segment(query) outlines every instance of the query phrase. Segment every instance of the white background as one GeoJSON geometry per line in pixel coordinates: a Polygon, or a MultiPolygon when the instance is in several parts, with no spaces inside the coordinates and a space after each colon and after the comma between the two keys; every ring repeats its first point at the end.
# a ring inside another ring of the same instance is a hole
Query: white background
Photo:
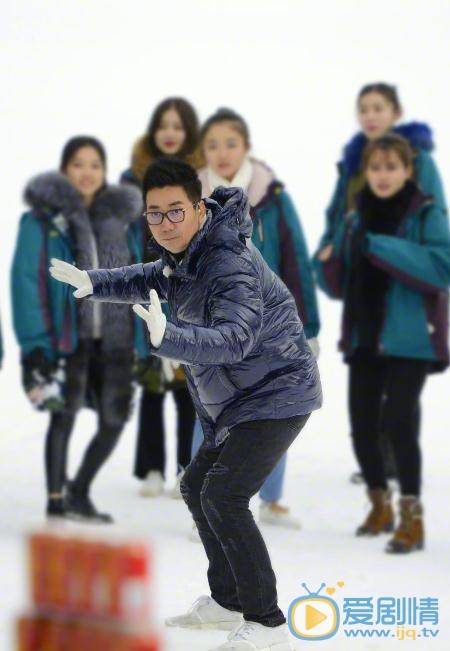
{"type": "MultiPolygon", "coordinates": [[[[324,223],[323,213],[335,180],[335,164],[343,144],[355,131],[354,100],[363,83],[382,80],[397,84],[405,107],[405,120],[421,119],[432,125],[438,147],[435,157],[448,188],[450,164],[449,97],[448,89],[450,4],[445,0],[343,0],[335,2],[292,0],[253,0],[129,1],[3,0],[0,27],[1,118],[0,122],[1,174],[0,301],[6,356],[0,376],[0,547],[3,583],[0,597],[2,649],[13,649],[8,639],[10,614],[26,601],[21,580],[19,533],[42,520],[44,500],[41,458],[46,417],[32,412],[21,392],[17,348],[11,331],[9,271],[22,203],[22,189],[29,176],[57,167],[62,146],[70,136],[87,132],[100,138],[109,150],[109,181],[113,182],[128,165],[132,143],[145,130],[152,108],[167,95],[184,95],[196,105],[202,120],[219,106],[230,106],[250,122],[254,154],[272,166],[296,201],[311,250],[315,247],[324,223]]],[[[326,404],[291,451],[286,484],[286,500],[303,521],[303,532],[289,534],[268,528],[265,532],[279,578],[280,601],[284,609],[302,592],[301,583],[306,580],[311,589],[344,579],[348,595],[439,596],[441,600],[441,637],[429,643],[415,642],[413,649],[447,649],[450,640],[448,510],[449,375],[431,378],[425,391],[423,430],[427,551],[407,558],[385,558],[382,540],[359,541],[351,534],[365,511],[363,490],[349,485],[347,478],[354,465],[349,442],[345,400],[346,370],[336,351],[340,306],[321,298],[321,367],[326,404]]],[[[187,541],[190,522],[184,506],[165,497],[146,503],[136,497],[136,485],[131,478],[135,423],[131,421],[114,456],[96,484],[96,498],[117,516],[118,526],[153,537],[156,553],[160,617],[173,614],[206,588],[202,550],[187,541]]],[[[202,650],[223,639],[223,634],[184,634],[175,631],[168,636],[168,648],[202,650]]],[[[74,437],[73,464],[95,427],[91,414],[82,414],[74,437]]],[[[323,648],[384,649],[389,643],[361,642],[335,638],[323,648]]]]}

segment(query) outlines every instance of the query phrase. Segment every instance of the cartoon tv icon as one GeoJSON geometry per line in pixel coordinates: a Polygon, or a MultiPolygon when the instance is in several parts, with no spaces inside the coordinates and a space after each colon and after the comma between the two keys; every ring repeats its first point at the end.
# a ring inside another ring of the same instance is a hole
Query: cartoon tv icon
{"type": "Polygon", "coordinates": [[[288,616],[288,623],[291,633],[296,637],[303,640],[322,640],[333,637],[338,630],[340,621],[339,607],[333,599],[323,596],[318,595],[325,586],[324,582],[316,593],[311,593],[305,583],[301,585],[309,594],[298,598],[293,601],[290,606],[288,616]]]}

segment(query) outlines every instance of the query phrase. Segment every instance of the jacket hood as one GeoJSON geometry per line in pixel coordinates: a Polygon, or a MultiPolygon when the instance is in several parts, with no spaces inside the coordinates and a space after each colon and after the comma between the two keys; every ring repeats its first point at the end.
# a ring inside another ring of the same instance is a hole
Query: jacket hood
{"type": "MultiPolygon", "coordinates": [[[[25,202],[41,216],[52,215],[56,212],[60,212],[64,214],[85,210],[82,196],[65,175],[57,172],[48,172],[37,176],[30,180],[25,189],[24,194],[25,202]]],[[[103,187],[94,199],[89,211],[99,219],[116,218],[126,223],[134,221],[142,209],[142,198],[138,189],[130,186],[112,186],[103,187]]]]}
{"type": "MultiPolygon", "coordinates": [[[[195,274],[196,262],[205,249],[218,247],[232,250],[236,252],[242,251],[246,246],[246,239],[251,237],[253,225],[250,215],[248,198],[241,188],[228,188],[220,187],[215,190],[210,198],[204,199],[207,211],[206,218],[201,227],[190,243],[180,266],[181,273],[191,276],[195,274]]],[[[172,270],[177,266],[173,257],[169,252],[153,240],[149,244],[149,248],[159,252],[165,264],[169,266],[172,270]]]]}
{"type": "Polygon", "coordinates": [[[97,219],[106,219],[114,217],[126,223],[130,223],[136,220],[140,215],[143,209],[143,205],[141,192],[137,188],[129,186],[120,186],[112,185],[107,187],[97,195],[92,204],[91,210],[95,215],[97,219]]]}
{"type": "Polygon", "coordinates": [[[248,195],[251,206],[255,208],[269,199],[274,185],[282,185],[275,180],[275,176],[273,170],[261,161],[251,159],[253,170],[252,179],[248,189],[248,195]]]}
{"type": "Polygon", "coordinates": [[[48,172],[36,176],[29,181],[25,188],[24,195],[24,200],[30,207],[41,215],[51,214],[56,211],[60,212],[71,211],[75,209],[83,209],[83,201],[81,195],[64,175],[56,172],[48,172]]]}
{"type": "Polygon", "coordinates": [[[249,201],[247,196],[241,188],[229,188],[219,187],[212,193],[211,197],[204,200],[206,205],[207,209],[211,211],[211,219],[208,238],[210,239],[220,231],[222,235],[227,234],[230,239],[234,239],[237,235],[238,239],[251,237],[252,231],[252,221],[249,212],[249,201]]]}
{"type": "MultiPolygon", "coordinates": [[[[416,122],[400,125],[392,129],[393,132],[398,134],[405,138],[410,144],[413,149],[421,149],[427,151],[432,151],[434,147],[432,130],[426,123],[416,122]]],[[[341,164],[344,172],[350,176],[356,173],[359,169],[363,150],[367,142],[367,137],[360,131],[344,146],[341,164]]]]}

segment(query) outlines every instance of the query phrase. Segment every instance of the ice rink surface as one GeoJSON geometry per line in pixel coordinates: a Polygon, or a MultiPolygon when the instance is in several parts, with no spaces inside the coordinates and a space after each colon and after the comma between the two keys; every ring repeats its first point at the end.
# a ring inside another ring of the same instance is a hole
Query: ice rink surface
{"type": "MultiPolygon", "coordinates": [[[[0,307],[6,355],[0,375],[0,650],[12,651],[11,620],[27,604],[23,535],[44,522],[43,445],[47,416],[32,412],[21,390],[17,347],[11,332],[9,273],[25,181],[34,174],[56,168],[63,143],[72,135],[91,132],[105,142],[109,155],[109,179],[113,183],[128,163],[131,144],[144,131],[152,108],[164,96],[180,94],[193,101],[203,119],[219,106],[232,106],[249,120],[255,155],[268,162],[286,184],[300,212],[310,249],[315,247],[323,226],[323,213],[335,180],[335,164],[342,146],[355,130],[353,107],[357,91],[365,82],[383,80],[397,84],[405,107],[404,121],[422,120],[431,124],[438,146],[435,157],[449,192],[450,148],[448,77],[450,4],[444,0],[316,2],[299,0],[207,0],[117,3],[98,0],[94,3],[6,0],[2,14],[0,67],[2,98],[0,113],[2,228],[0,239],[0,307]]],[[[450,374],[429,378],[423,397],[424,500],[427,550],[402,558],[385,555],[383,539],[356,539],[353,532],[366,513],[367,501],[362,488],[351,485],[347,479],[355,467],[350,444],[346,405],[346,370],[336,350],[341,306],[320,297],[322,327],[320,364],[325,400],[322,411],[315,413],[289,453],[284,501],[302,521],[302,531],[292,532],[267,526],[263,530],[278,578],[280,605],[286,612],[292,600],[305,594],[301,586],[305,581],[310,590],[345,583],[334,595],[339,604],[346,597],[437,597],[440,601],[439,637],[430,641],[347,639],[341,631],[318,648],[377,650],[406,647],[422,651],[447,651],[450,647],[450,565],[449,470],[450,374]]],[[[200,545],[188,541],[191,524],[185,505],[166,496],[149,500],[137,497],[138,483],[131,477],[136,428],[136,411],[108,465],[101,472],[92,492],[96,503],[117,519],[110,531],[146,539],[154,554],[156,615],[169,651],[205,651],[224,640],[225,633],[163,630],[163,618],[183,611],[198,595],[207,593],[206,560],[200,545]]],[[[77,422],[70,449],[72,470],[96,427],[93,414],[84,410],[77,422]]],[[[170,396],[167,400],[169,464],[168,485],[174,482],[174,407],[170,396]]],[[[297,650],[309,644],[297,641],[297,650]]],[[[251,504],[257,514],[258,498],[251,504]]]]}
{"type": "MultiPolygon", "coordinates": [[[[355,538],[354,530],[365,514],[367,503],[363,488],[349,483],[348,476],[355,467],[349,441],[345,411],[345,369],[332,349],[325,349],[320,361],[327,400],[322,411],[314,414],[289,453],[284,500],[302,520],[302,531],[290,531],[266,525],[262,529],[277,573],[280,605],[286,612],[292,600],[306,593],[301,585],[304,581],[312,592],[324,582],[328,588],[342,581],[346,584],[333,595],[340,604],[343,597],[437,597],[440,601],[439,637],[432,641],[366,640],[347,640],[339,631],[333,639],[319,643],[326,650],[397,648],[402,645],[417,649],[446,651],[450,644],[450,525],[448,517],[448,497],[450,493],[446,437],[448,429],[448,377],[430,378],[424,397],[424,499],[427,542],[425,551],[405,557],[392,557],[383,552],[385,536],[373,539],[355,538]]],[[[188,540],[191,523],[185,504],[166,495],[151,499],[138,497],[138,482],[131,477],[136,422],[134,418],[128,425],[110,462],[102,471],[94,487],[93,495],[98,506],[112,513],[116,519],[115,526],[95,528],[99,534],[125,534],[148,541],[153,554],[156,576],[154,590],[157,620],[161,626],[164,618],[183,611],[197,596],[208,593],[206,578],[206,559],[201,546],[188,540]]],[[[42,525],[44,508],[42,454],[46,416],[31,413],[20,391],[10,388],[10,410],[3,420],[0,453],[2,468],[0,491],[1,516],[0,527],[1,580],[0,607],[0,649],[10,650],[9,636],[12,616],[25,605],[23,532],[42,525]]],[[[225,638],[222,632],[200,632],[165,629],[163,633],[169,651],[205,651],[225,638]]],[[[79,419],[70,449],[73,468],[94,429],[94,415],[85,410],[79,419]]],[[[174,452],[174,405],[170,397],[166,400],[169,431],[168,444],[172,460],[174,452]]],[[[18,380],[12,372],[8,383],[2,374],[1,383],[3,391],[18,380]]],[[[70,523],[65,527],[70,531],[86,531],[86,527],[70,523]]],[[[175,469],[172,461],[169,468],[168,487],[173,484],[175,469]]],[[[251,505],[257,517],[258,501],[256,497],[251,505]]],[[[297,649],[308,644],[297,641],[297,649]]]]}

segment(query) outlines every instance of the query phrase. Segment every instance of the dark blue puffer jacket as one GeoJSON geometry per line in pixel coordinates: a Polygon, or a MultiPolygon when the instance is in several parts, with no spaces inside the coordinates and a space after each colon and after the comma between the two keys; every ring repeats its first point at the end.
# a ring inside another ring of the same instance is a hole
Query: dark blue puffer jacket
{"type": "Polygon", "coordinates": [[[182,262],[178,265],[169,252],[158,246],[162,258],[154,263],[135,265],[112,270],[94,270],[89,272],[96,300],[115,300],[132,303],[148,303],[149,290],[154,287],[161,299],[167,299],[173,320],[168,322],[161,346],[150,351],[159,356],[180,360],[184,364],[189,388],[208,443],[212,446],[221,442],[230,428],[241,422],[262,419],[279,419],[308,413],[321,407],[322,397],[318,367],[305,338],[294,300],[282,281],[272,272],[250,240],[252,228],[247,199],[242,190],[234,188],[218,188],[210,199],[206,199],[207,217],[203,227],[189,244],[182,262]]]}

